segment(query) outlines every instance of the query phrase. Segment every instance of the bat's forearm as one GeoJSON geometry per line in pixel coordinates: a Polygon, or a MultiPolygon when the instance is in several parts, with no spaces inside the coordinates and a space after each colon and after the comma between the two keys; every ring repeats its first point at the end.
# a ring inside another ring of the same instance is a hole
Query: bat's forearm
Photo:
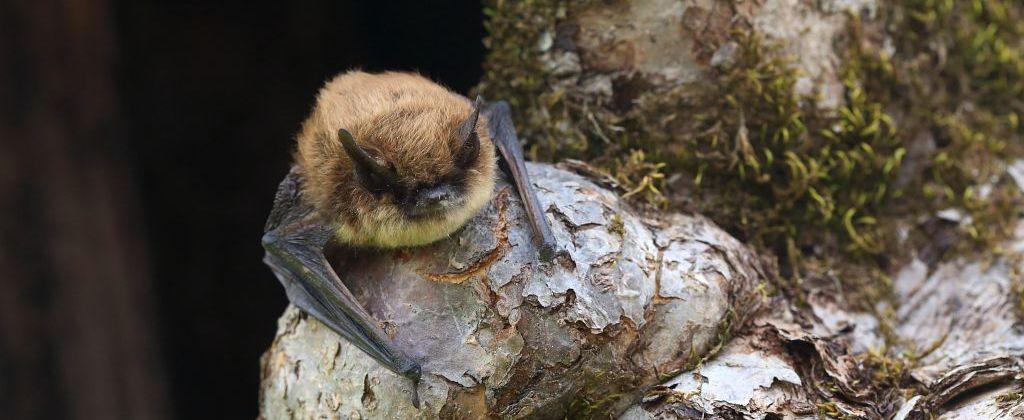
{"type": "Polygon", "coordinates": [[[332,228],[318,220],[309,206],[302,201],[299,188],[302,178],[293,170],[281,184],[262,243],[266,251],[265,261],[273,270],[284,287],[291,303],[314,317],[391,370],[417,382],[421,374],[421,366],[392,344],[373,318],[359,303],[330,266],[323,253],[323,249],[332,236],[332,228]]]}
{"type": "Polygon", "coordinates": [[[556,241],[529,178],[521,145],[519,143],[511,117],[511,112],[506,102],[500,101],[488,105],[486,111],[488,118],[489,130],[492,136],[494,143],[503,159],[505,168],[508,172],[526,209],[540,257],[544,261],[549,261],[554,258],[556,250],[556,241]]]}

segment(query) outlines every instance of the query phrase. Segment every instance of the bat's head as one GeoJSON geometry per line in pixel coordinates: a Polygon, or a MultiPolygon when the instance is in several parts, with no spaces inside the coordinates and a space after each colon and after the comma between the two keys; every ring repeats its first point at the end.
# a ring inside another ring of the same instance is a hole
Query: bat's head
{"type": "Polygon", "coordinates": [[[460,98],[457,106],[407,106],[337,129],[334,140],[323,143],[331,146],[338,157],[320,169],[337,175],[324,177],[333,181],[329,188],[328,208],[338,216],[338,239],[352,245],[388,248],[423,245],[448,236],[468,221],[490,198],[494,186],[495,152],[480,113],[480,99],[473,105],[460,98]]]}

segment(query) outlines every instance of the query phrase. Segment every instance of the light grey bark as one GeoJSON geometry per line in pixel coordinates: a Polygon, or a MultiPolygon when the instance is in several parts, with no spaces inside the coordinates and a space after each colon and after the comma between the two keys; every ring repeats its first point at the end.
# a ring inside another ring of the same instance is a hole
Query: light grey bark
{"type": "MultiPolygon", "coordinates": [[[[291,307],[280,320],[277,339],[263,358],[261,412],[265,418],[399,418],[562,417],[568,414],[631,419],[678,418],[816,418],[825,413],[854,418],[1018,418],[1024,414],[1021,400],[1024,345],[1013,288],[1023,267],[1017,259],[961,259],[928,267],[919,261],[906,266],[896,278],[898,336],[919,359],[910,374],[927,392],[903,397],[895,390],[869,386],[873,379],[857,355],[883,346],[878,321],[868,314],[843,311],[840,296],[825,288],[809,296],[807,307],[795,307],[779,296],[766,303],[758,291],[772,276],[771,266],[702,217],[673,214],[645,219],[617,201],[615,195],[578,175],[545,165],[531,165],[541,200],[566,253],[553,265],[537,263],[522,209],[506,183],[499,184],[494,202],[455,237],[425,248],[383,255],[351,254],[338,261],[347,283],[401,345],[423,361],[426,374],[420,389],[422,410],[411,407],[409,382],[389,372],[317,322],[291,307]],[[706,354],[726,330],[739,333],[717,353],[696,367],[679,373],[706,354]]],[[[1024,232],[1010,246],[1024,251],[1024,232]]]]}
{"type": "MultiPolygon", "coordinates": [[[[1013,292],[1014,270],[1024,269],[1017,260],[976,261],[962,260],[942,264],[930,271],[918,261],[905,268],[896,279],[899,303],[897,335],[909,345],[903,350],[920,358],[910,375],[927,389],[922,395],[912,395],[905,400],[898,394],[873,395],[863,392],[872,379],[865,376],[851,355],[882,346],[871,315],[846,313],[832,306],[831,300],[820,296],[809,302],[816,316],[789,323],[792,309],[773,313],[752,322],[760,327],[752,329],[749,335],[731,341],[722,352],[701,367],[669,380],[647,394],[643,403],[632,406],[621,419],[688,418],[730,418],[737,414],[749,418],[763,418],[770,414],[793,418],[815,418],[826,412],[856,418],[939,419],[1001,419],[1024,418],[1024,339],[1016,309],[1018,295],[1013,292]],[[833,403],[835,407],[816,406],[815,400],[833,403]],[[814,392],[826,398],[814,400],[814,392]],[[822,383],[836,389],[822,389],[822,383]]],[[[1017,239],[1015,246],[1024,249],[1024,239],[1017,239]]]]}
{"type": "MultiPolygon", "coordinates": [[[[732,341],[718,356],[694,371],[681,374],[648,393],[644,402],[631,407],[621,418],[626,419],[678,418],[726,418],[738,414],[751,418],[763,418],[770,413],[790,418],[813,418],[825,412],[856,418],[929,419],[1024,419],[1024,331],[1020,325],[1019,302],[1020,273],[1024,265],[1019,257],[994,258],[982,256],[940,263],[931,268],[916,259],[901,270],[894,280],[897,294],[896,341],[906,344],[901,350],[914,362],[909,374],[924,390],[918,395],[901,396],[895,393],[865,392],[872,380],[851,356],[882,348],[878,322],[871,315],[846,312],[835,304],[842,296],[825,293],[811,295],[809,313],[792,308],[777,309],[754,320],[750,335],[732,341]],[[815,401],[836,404],[816,407],[815,401]],[[824,398],[813,399],[815,393],[824,398]]],[[[1007,245],[1011,255],[1024,251],[1024,229],[1007,245]]]]}
{"type": "Polygon", "coordinates": [[[613,193],[576,174],[546,165],[529,165],[539,195],[563,252],[552,264],[539,263],[519,199],[507,183],[499,183],[492,203],[452,238],[427,247],[382,254],[361,253],[341,257],[335,265],[349,287],[401,346],[423,363],[424,377],[419,389],[422,405],[419,411],[410,404],[411,383],[384,368],[313,319],[290,307],[279,321],[278,335],[263,360],[260,412],[264,418],[390,418],[563,417],[569,413],[610,418],[638,400],[644,390],[708,352],[730,328],[760,306],[758,287],[772,272],[757,255],[702,217],[674,214],[646,219],[622,204],[613,193]]]}
{"type": "MultiPolygon", "coordinates": [[[[1024,268],[1016,259],[999,258],[994,261],[961,259],[941,264],[929,273],[923,263],[916,262],[902,271],[895,282],[902,304],[899,311],[899,334],[914,346],[910,350],[923,355],[918,366],[911,373],[914,378],[928,387],[931,392],[906,404],[903,411],[922,418],[928,410],[941,412],[940,418],[1024,418],[1024,406],[1020,398],[1008,398],[1010,393],[1024,391],[1024,335],[1017,310],[1019,295],[1014,291],[1015,281],[1019,281],[1019,271],[1024,268]],[[1006,401],[997,401],[1001,395],[1006,401]]],[[[1024,251],[1024,232],[1018,232],[1018,238],[1010,245],[1017,252],[1024,251]]]]}

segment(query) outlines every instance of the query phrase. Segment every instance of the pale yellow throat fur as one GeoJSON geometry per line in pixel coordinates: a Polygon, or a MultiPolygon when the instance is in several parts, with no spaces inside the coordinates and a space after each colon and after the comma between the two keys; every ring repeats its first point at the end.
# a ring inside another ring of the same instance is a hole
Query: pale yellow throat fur
{"type": "Polygon", "coordinates": [[[462,207],[449,211],[445,217],[420,221],[410,220],[393,206],[383,206],[369,213],[362,214],[357,220],[357,227],[343,221],[337,229],[337,239],[342,243],[371,248],[394,248],[426,245],[448,237],[460,228],[482,209],[491,198],[494,185],[493,177],[486,177],[481,183],[470,188],[471,193],[462,207]]]}

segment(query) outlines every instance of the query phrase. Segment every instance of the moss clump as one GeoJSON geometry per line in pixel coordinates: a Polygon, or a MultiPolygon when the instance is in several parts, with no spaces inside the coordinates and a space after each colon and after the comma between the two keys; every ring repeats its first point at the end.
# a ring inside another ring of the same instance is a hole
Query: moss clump
{"type": "Polygon", "coordinates": [[[847,105],[835,116],[823,116],[805,110],[814,110],[813,100],[793,93],[797,75],[787,59],[770,53],[755,35],[737,35],[742,40],[736,66],[716,76],[715,82],[695,94],[689,86],[678,96],[654,94],[642,99],[629,128],[645,132],[639,145],[668,164],[669,169],[692,175],[692,189],[699,194],[695,207],[746,240],[786,255],[794,244],[798,250],[825,245],[852,252],[879,253],[884,249],[882,231],[876,227],[881,207],[895,194],[891,184],[905,152],[898,142],[892,119],[882,111],[881,104],[868,100],[851,74],[847,81],[847,105]]]}
{"type": "Polygon", "coordinates": [[[650,204],[663,207],[667,204],[667,200],[663,192],[665,188],[665,175],[663,171],[666,165],[660,162],[651,162],[643,151],[634,149],[623,159],[617,159],[614,164],[615,178],[618,184],[626,190],[622,197],[628,199],[638,199],[650,204]]]}
{"type": "Polygon", "coordinates": [[[516,118],[535,159],[581,158],[608,170],[628,190],[627,196],[662,207],[669,201],[665,195],[665,173],[685,174],[698,198],[685,203],[707,215],[741,238],[785,255],[787,250],[825,245],[858,253],[880,253],[886,239],[877,225],[879,208],[893,194],[892,179],[904,152],[896,140],[894,126],[879,104],[868,101],[850,76],[847,106],[837,118],[821,118],[804,110],[813,108],[813,100],[793,94],[797,75],[788,61],[769,51],[755,36],[737,34],[742,47],[735,66],[712,77],[712,82],[680,86],[675,91],[643,93],[628,112],[614,112],[593,104],[545,67],[553,53],[545,48],[567,10],[559,1],[493,2],[486,7],[489,54],[485,65],[486,75],[479,89],[486,96],[508,98],[516,110],[516,118]]]}
{"type": "Polygon", "coordinates": [[[575,102],[565,88],[558,83],[559,77],[545,64],[551,53],[551,45],[556,32],[556,23],[566,16],[566,2],[559,0],[488,0],[484,7],[486,36],[484,43],[488,51],[483,65],[485,74],[476,91],[486,97],[504,99],[510,102],[520,136],[529,139],[527,147],[534,159],[552,160],[582,155],[588,144],[586,133],[578,129],[572,116],[575,102]]]}
{"type": "Polygon", "coordinates": [[[624,222],[619,214],[613,214],[610,225],[608,227],[608,231],[620,236],[621,237],[625,235],[626,231],[624,222]]]}
{"type": "Polygon", "coordinates": [[[1020,215],[1020,191],[1004,175],[1006,162],[1022,157],[1021,138],[1024,133],[1020,123],[1024,106],[1024,4],[1010,0],[952,1],[948,0],[901,0],[885,9],[884,20],[891,30],[893,48],[887,50],[865,41],[854,25],[855,41],[851,50],[851,62],[862,67],[868,96],[902,113],[900,123],[906,135],[901,142],[934,148],[919,172],[911,174],[905,183],[908,191],[920,192],[909,196],[917,212],[956,209],[965,213],[959,228],[965,241],[957,242],[961,250],[971,247],[991,251],[1009,234],[1020,215]]]}

